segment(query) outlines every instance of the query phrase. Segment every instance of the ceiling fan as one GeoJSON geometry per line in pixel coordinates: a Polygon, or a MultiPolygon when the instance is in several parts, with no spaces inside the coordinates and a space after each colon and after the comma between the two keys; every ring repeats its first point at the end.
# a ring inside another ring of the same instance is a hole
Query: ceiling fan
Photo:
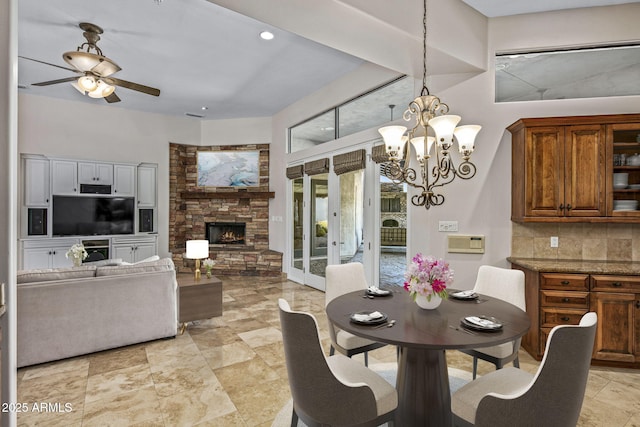
{"type": "Polygon", "coordinates": [[[95,98],[103,98],[109,103],[119,102],[120,98],[115,94],[115,85],[158,97],[161,90],[113,77],[111,76],[122,69],[109,58],[104,56],[97,44],[103,31],[101,27],[90,23],[80,23],[79,26],[83,31],[86,42],[79,46],[76,51],[64,52],[63,59],[74,68],[70,68],[34,59],[20,56],[20,58],[64,69],[82,75],[37,83],[33,83],[34,86],[46,86],[60,83],[69,82],[78,90],[85,95],[95,98]]]}

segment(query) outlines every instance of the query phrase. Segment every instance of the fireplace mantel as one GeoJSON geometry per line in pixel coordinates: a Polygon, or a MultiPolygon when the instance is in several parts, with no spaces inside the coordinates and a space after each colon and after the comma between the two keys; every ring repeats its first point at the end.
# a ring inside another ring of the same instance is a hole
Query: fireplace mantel
{"type": "Polygon", "coordinates": [[[216,192],[194,191],[189,191],[187,192],[181,192],[180,197],[184,199],[270,199],[275,197],[275,192],[256,191],[252,192],[245,191],[229,192],[216,192]]]}

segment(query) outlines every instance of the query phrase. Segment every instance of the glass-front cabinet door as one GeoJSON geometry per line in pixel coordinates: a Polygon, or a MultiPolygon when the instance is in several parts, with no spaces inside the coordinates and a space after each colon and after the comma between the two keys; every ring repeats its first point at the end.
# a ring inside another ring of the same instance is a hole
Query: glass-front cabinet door
{"type": "Polygon", "coordinates": [[[640,217],[639,205],[640,201],[640,123],[632,124],[614,124],[608,126],[608,136],[612,154],[609,158],[611,172],[608,177],[608,183],[610,198],[608,205],[608,214],[613,217],[640,217]]]}

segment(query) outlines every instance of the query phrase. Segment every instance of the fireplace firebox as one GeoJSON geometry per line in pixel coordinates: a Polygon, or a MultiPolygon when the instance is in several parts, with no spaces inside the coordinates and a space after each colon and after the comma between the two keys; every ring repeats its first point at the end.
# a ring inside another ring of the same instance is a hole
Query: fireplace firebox
{"type": "Polygon", "coordinates": [[[245,223],[228,223],[214,222],[212,223],[206,223],[206,238],[210,244],[245,244],[245,223]]]}

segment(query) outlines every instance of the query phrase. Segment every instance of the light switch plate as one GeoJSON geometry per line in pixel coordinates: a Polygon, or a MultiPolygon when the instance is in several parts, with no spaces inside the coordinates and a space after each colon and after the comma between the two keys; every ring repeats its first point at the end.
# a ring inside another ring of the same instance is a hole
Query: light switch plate
{"type": "Polygon", "coordinates": [[[458,221],[439,221],[439,231],[442,232],[457,232],[458,230],[458,221]]]}

